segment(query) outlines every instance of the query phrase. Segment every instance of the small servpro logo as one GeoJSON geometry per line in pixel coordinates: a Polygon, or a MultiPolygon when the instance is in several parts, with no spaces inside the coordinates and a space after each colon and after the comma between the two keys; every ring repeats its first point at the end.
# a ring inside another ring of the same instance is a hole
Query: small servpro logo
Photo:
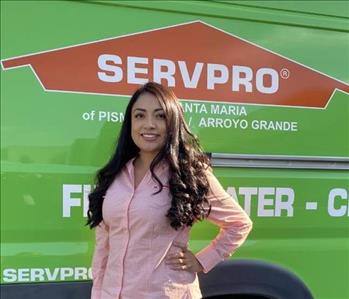
{"type": "Polygon", "coordinates": [[[188,23],[68,47],[2,60],[3,69],[7,69],[29,65],[46,91],[57,91],[117,95],[131,95],[139,85],[151,81],[162,83],[172,87],[179,98],[197,100],[234,103],[302,107],[325,108],[336,88],[349,93],[349,85],[226,32],[200,21],[188,23]]]}

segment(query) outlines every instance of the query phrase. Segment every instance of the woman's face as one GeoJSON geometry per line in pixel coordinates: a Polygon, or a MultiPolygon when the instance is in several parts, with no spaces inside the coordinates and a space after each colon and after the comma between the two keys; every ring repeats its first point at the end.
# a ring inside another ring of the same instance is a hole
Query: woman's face
{"type": "Polygon", "coordinates": [[[156,97],[149,93],[142,93],[132,107],[131,118],[131,135],[134,142],[140,150],[140,154],[152,155],[154,156],[162,149],[165,144],[167,136],[166,121],[165,113],[156,97]]]}

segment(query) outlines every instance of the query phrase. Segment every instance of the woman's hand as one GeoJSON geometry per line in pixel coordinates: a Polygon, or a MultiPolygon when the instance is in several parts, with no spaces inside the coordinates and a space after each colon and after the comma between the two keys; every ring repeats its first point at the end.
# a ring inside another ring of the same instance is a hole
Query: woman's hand
{"type": "Polygon", "coordinates": [[[183,270],[195,273],[203,271],[203,268],[193,253],[186,247],[175,242],[172,244],[180,249],[180,251],[174,254],[170,254],[166,257],[165,262],[166,264],[170,265],[171,269],[176,270],[183,270]]]}

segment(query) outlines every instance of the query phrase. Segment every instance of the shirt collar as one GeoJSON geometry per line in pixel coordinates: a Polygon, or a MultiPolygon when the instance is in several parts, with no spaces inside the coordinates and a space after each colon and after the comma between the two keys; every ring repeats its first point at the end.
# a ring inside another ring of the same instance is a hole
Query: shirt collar
{"type": "MultiPolygon", "coordinates": [[[[165,171],[169,169],[169,166],[167,162],[163,159],[155,166],[154,171],[157,176],[161,176],[165,171]]],[[[136,156],[132,158],[126,163],[126,167],[128,174],[132,177],[133,177],[134,169],[133,163],[137,156],[136,156]]]]}

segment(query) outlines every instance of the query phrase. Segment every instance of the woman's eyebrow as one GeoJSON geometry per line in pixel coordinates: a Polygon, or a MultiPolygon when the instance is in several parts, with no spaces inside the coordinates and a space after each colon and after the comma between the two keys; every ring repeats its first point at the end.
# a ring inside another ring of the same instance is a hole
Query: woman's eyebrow
{"type": "MultiPolygon", "coordinates": [[[[147,111],[147,109],[141,108],[136,108],[135,107],[134,112],[138,110],[143,112],[147,111]]],[[[163,111],[163,109],[161,108],[158,108],[154,109],[154,112],[163,111]]]]}

